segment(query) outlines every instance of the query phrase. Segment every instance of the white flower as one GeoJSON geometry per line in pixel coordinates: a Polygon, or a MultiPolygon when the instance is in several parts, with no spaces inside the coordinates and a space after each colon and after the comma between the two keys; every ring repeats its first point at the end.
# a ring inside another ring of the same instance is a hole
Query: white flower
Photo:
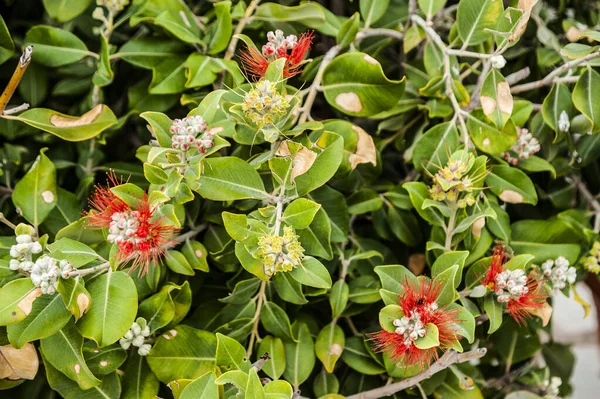
{"type": "Polygon", "coordinates": [[[491,64],[494,69],[501,69],[506,65],[506,61],[504,57],[501,55],[497,55],[492,57],[491,56],[490,62],[491,60],[491,64]]]}
{"type": "Polygon", "coordinates": [[[552,287],[554,291],[564,289],[567,283],[572,284],[576,281],[577,274],[575,268],[570,266],[569,262],[564,256],[560,256],[555,260],[549,259],[541,265],[543,272],[545,278],[552,283],[552,287]]]}
{"type": "Polygon", "coordinates": [[[500,273],[495,277],[496,283],[496,288],[495,292],[498,297],[498,302],[502,303],[507,302],[511,299],[518,299],[523,295],[528,293],[527,280],[527,276],[524,270],[520,269],[516,269],[511,271],[506,270],[500,273]]]}
{"type": "Polygon", "coordinates": [[[144,344],[140,346],[138,350],[138,354],[141,356],[145,356],[148,355],[151,349],[152,348],[150,344],[144,344]]]}
{"type": "Polygon", "coordinates": [[[409,346],[417,339],[425,336],[427,332],[425,326],[421,320],[420,314],[415,310],[410,317],[405,316],[400,319],[394,319],[393,324],[396,328],[395,332],[400,335],[404,336],[404,344],[409,346]]]}
{"type": "Polygon", "coordinates": [[[148,354],[152,346],[144,343],[145,339],[150,335],[150,329],[145,319],[140,317],[133,323],[131,327],[119,341],[121,347],[125,350],[129,349],[132,346],[139,348],[138,352],[142,357],[148,354]]]}
{"type": "Polygon", "coordinates": [[[563,110],[560,115],[559,117],[558,126],[559,130],[563,132],[568,132],[570,128],[570,122],[568,114],[563,110]]]}

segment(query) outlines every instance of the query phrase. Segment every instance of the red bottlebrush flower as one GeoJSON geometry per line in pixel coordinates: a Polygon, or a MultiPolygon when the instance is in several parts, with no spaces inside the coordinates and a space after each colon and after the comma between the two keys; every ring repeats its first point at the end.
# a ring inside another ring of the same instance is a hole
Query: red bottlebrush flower
{"type": "Polygon", "coordinates": [[[533,271],[528,276],[523,269],[507,270],[504,266],[507,260],[507,255],[502,244],[498,244],[495,249],[488,269],[481,283],[492,290],[495,294],[499,303],[506,303],[508,312],[518,324],[525,324],[526,319],[532,317],[536,310],[542,308],[548,296],[541,291],[543,287],[533,271]]]}
{"type": "Polygon", "coordinates": [[[147,273],[151,263],[159,261],[171,244],[173,235],[178,230],[175,226],[164,224],[164,217],[155,217],[154,210],[150,206],[146,193],[138,199],[136,205],[132,207],[119,198],[111,191],[109,187],[121,184],[111,172],[106,186],[97,185],[89,203],[92,209],[87,215],[91,227],[108,229],[107,241],[118,245],[118,261],[124,263],[132,262],[130,272],[138,268],[138,275],[142,276],[147,273]]]}
{"type": "Polygon", "coordinates": [[[436,302],[441,290],[441,283],[437,283],[424,279],[419,279],[414,282],[407,281],[403,284],[404,292],[399,298],[399,304],[405,316],[394,321],[395,331],[391,332],[384,329],[370,336],[375,343],[375,347],[377,351],[389,353],[392,360],[403,363],[406,367],[417,366],[422,370],[431,364],[432,360],[438,357],[437,347],[421,349],[414,344],[415,340],[426,335],[425,326],[429,323],[433,324],[438,328],[440,347],[441,351],[448,347],[457,339],[455,325],[457,321],[458,309],[450,309],[446,306],[440,308],[436,302]]]}
{"type": "Polygon", "coordinates": [[[281,58],[286,59],[283,75],[286,79],[302,72],[302,63],[306,53],[310,50],[314,35],[313,31],[306,32],[301,35],[299,40],[295,35],[290,35],[286,38],[280,29],[274,32],[267,33],[268,43],[262,47],[262,53],[253,47],[247,47],[245,52],[240,55],[240,60],[246,73],[256,79],[264,77],[267,69],[271,62],[281,58]]]}

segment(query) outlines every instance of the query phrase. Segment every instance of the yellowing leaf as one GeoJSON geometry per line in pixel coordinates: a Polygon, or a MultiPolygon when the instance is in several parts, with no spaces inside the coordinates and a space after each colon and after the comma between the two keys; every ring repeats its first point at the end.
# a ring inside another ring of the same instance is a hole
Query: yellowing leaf
{"type": "Polygon", "coordinates": [[[513,32],[508,39],[511,42],[518,40],[526,30],[527,24],[530,18],[532,10],[538,1],[539,0],[519,0],[518,7],[523,13],[515,28],[513,32]]]}

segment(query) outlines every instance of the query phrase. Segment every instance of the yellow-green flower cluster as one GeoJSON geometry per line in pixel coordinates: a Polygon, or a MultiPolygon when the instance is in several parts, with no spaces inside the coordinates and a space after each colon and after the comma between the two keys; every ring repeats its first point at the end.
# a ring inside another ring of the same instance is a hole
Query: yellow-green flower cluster
{"type": "Polygon", "coordinates": [[[299,236],[294,234],[292,227],[285,227],[283,236],[270,234],[259,237],[258,244],[257,257],[262,261],[265,274],[271,276],[278,272],[285,272],[290,271],[301,263],[304,257],[304,249],[298,240],[299,236]]]}
{"type": "Polygon", "coordinates": [[[257,83],[255,87],[246,94],[242,106],[245,116],[260,128],[273,123],[277,116],[283,116],[287,113],[287,109],[290,105],[288,101],[279,93],[274,83],[268,80],[262,79],[257,83]]]}
{"type": "Polygon", "coordinates": [[[582,259],[582,262],[584,269],[591,273],[598,274],[600,273],[600,242],[595,241],[592,248],[589,252],[590,255],[582,259]]]}
{"type": "Polygon", "coordinates": [[[464,174],[468,171],[468,164],[461,160],[449,160],[446,167],[440,169],[433,178],[434,183],[429,190],[429,194],[432,199],[438,201],[446,201],[450,203],[455,203],[458,207],[463,208],[471,206],[475,203],[475,199],[472,193],[473,189],[473,184],[470,178],[464,174]],[[467,192],[466,196],[459,198],[462,192],[467,192]]]}
{"type": "Polygon", "coordinates": [[[104,6],[114,12],[123,10],[129,3],[129,0],[96,0],[97,5],[100,6],[104,6]]]}

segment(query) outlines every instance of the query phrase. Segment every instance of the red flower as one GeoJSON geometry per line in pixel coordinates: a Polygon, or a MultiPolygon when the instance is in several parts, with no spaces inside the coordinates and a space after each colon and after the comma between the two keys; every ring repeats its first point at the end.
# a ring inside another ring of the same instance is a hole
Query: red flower
{"type": "Polygon", "coordinates": [[[118,245],[118,261],[123,263],[132,262],[130,272],[137,268],[139,269],[138,274],[142,276],[147,273],[151,263],[158,261],[172,243],[172,237],[178,229],[174,226],[163,223],[165,217],[155,217],[154,210],[150,206],[146,193],[138,199],[134,208],[119,198],[109,188],[121,184],[113,173],[110,173],[106,186],[97,185],[89,203],[92,209],[87,215],[91,227],[108,229],[107,241],[118,245]]]}
{"type": "Polygon", "coordinates": [[[304,57],[311,47],[314,34],[313,31],[306,32],[301,35],[299,41],[295,35],[290,35],[284,38],[282,30],[278,30],[274,33],[270,31],[267,35],[269,42],[262,47],[262,53],[254,47],[247,46],[246,51],[240,55],[240,59],[245,72],[256,79],[264,77],[267,69],[271,62],[281,58],[286,58],[283,75],[286,78],[294,76],[302,71],[302,65],[304,57]]]}
{"type": "Polygon", "coordinates": [[[438,329],[440,346],[442,350],[452,345],[457,339],[455,326],[458,309],[439,308],[436,302],[441,289],[441,283],[434,284],[431,280],[419,279],[413,283],[406,281],[403,285],[405,293],[399,296],[399,304],[405,316],[393,321],[397,331],[391,332],[383,329],[371,336],[377,351],[389,353],[392,360],[403,363],[406,367],[417,366],[422,370],[431,364],[432,360],[438,357],[437,348],[420,349],[412,342],[426,334],[425,325],[432,322],[438,329]]]}
{"type": "Polygon", "coordinates": [[[490,266],[481,282],[484,285],[492,290],[497,296],[498,303],[506,303],[508,312],[518,324],[525,324],[525,320],[532,317],[535,312],[544,305],[547,295],[541,291],[542,285],[533,271],[528,276],[523,269],[507,270],[504,266],[507,260],[507,255],[503,245],[498,243],[491,259],[490,266]]]}

